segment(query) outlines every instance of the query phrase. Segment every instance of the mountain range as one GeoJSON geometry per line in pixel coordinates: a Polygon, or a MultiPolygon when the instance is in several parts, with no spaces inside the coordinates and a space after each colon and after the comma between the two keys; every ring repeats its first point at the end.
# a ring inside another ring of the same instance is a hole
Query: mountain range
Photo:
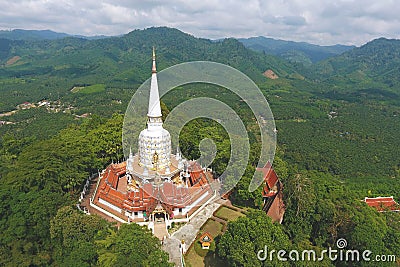
{"type": "Polygon", "coordinates": [[[4,76],[23,76],[27,74],[46,74],[59,75],[66,74],[72,80],[82,77],[94,76],[101,81],[112,75],[118,80],[134,80],[140,82],[147,77],[147,72],[143,70],[143,65],[150,60],[151,50],[154,45],[157,49],[160,69],[179,63],[191,60],[205,60],[216,61],[234,66],[246,72],[251,78],[260,79],[262,71],[268,68],[274,69],[279,75],[286,76],[296,71],[286,61],[274,56],[262,56],[258,53],[247,49],[235,39],[225,39],[217,42],[192,36],[175,29],[161,27],[133,31],[123,36],[92,40],[82,38],[72,37],[51,40],[47,39],[37,40],[18,40],[0,39],[0,65],[4,65],[0,70],[4,76]]]}
{"type": "Polygon", "coordinates": [[[108,36],[99,35],[97,36],[69,35],[71,34],[55,32],[50,30],[31,30],[19,29],[15,29],[13,30],[0,30],[0,38],[3,38],[13,40],[50,40],[61,39],[67,37],[75,37],[89,39],[96,39],[107,38],[108,36]]]}
{"type": "Polygon", "coordinates": [[[270,38],[259,36],[260,37],[243,38],[237,39],[241,42],[247,47],[254,50],[259,51],[263,51],[264,53],[279,56],[284,58],[292,62],[299,62],[305,64],[309,64],[317,62],[340,54],[344,52],[354,48],[355,46],[340,45],[340,44],[329,46],[323,46],[312,44],[305,42],[298,42],[282,40],[270,38]]]}
{"type": "MultiPolygon", "coordinates": [[[[311,44],[269,39],[262,37],[236,40],[232,38],[215,41],[195,37],[172,28],[162,27],[155,27],[142,30],[135,30],[123,36],[89,39],[48,31],[33,31],[17,30],[0,32],[0,77],[19,78],[46,76],[47,78],[63,77],[69,85],[101,83],[114,86],[128,83],[134,86],[142,83],[148,77],[148,70],[142,67],[150,62],[151,49],[154,45],[157,49],[159,70],[179,63],[196,60],[205,60],[214,61],[230,65],[242,71],[259,84],[264,82],[266,77],[261,74],[268,70],[281,79],[287,79],[290,83],[303,81],[302,89],[318,88],[313,90],[353,92],[371,90],[376,93],[386,91],[400,96],[400,41],[380,38],[359,47],[337,45],[324,47],[311,44]],[[309,60],[301,61],[286,57],[290,54],[304,54],[309,60]],[[260,52],[252,49],[261,42],[269,52],[260,52]]],[[[16,101],[22,101],[19,94],[16,101]]],[[[30,95],[33,91],[23,93],[30,95]]]]}
{"type": "MultiPolygon", "coordinates": [[[[305,64],[314,63],[340,54],[355,47],[355,46],[338,45],[328,46],[323,46],[302,42],[287,41],[259,36],[261,37],[241,38],[237,39],[247,47],[256,51],[262,51],[267,54],[279,56],[284,58],[292,62],[299,62],[305,64]]],[[[10,31],[4,30],[0,30],[0,38],[12,40],[51,40],[62,39],[68,37],[74,37],[86,39],[99,39],[108,38],[111,36],[103,36],[105,35],[95,36],[71,35],[69,34],[56,32],[49,30],[31,30],[15,29],[10,31]]]]}

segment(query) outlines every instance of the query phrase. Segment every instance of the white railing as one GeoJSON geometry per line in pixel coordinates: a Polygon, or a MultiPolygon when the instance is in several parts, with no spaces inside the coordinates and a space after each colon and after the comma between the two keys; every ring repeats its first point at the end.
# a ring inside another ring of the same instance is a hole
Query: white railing
{"type": "Polygon", "coordinates": [[[91,198],[90,199],[90,204],[94,203],[93,202],[98,189],[99,183],[100,185],[100,180],[102,179],[102,175],[103,173],[100,174],[100,171],[98,174],[98,180],[94,191],[91,198]]]}

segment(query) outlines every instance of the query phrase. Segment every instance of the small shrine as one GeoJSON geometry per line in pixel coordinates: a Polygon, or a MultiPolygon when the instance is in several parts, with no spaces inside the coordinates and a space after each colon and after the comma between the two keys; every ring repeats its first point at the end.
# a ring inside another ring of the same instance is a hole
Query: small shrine
{"type": "Polygon", "coordinates": [[[212,236],[207,232],[205,232],[200,238],[199,240],[202,246],[202,249],[207,249],[207,251],[210,247],[211,243],[213,240],[212,236]]]}

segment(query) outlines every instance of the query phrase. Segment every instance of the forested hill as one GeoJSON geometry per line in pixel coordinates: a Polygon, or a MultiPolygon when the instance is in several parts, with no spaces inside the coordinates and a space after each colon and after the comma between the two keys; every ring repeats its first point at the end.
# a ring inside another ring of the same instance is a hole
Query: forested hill
{"type": "MultiPolygon", "coordinates": [[[[280,76],[295,72],[290,65],[276,57],[262,56],[245,48],[241,43],[234,39],[227,39],[215,42],[205,39],[196,38],[178,30],[164,27],[136,30],[123,36],[94,40],[70,37],[62,39],[53,40],[31,41],[24,40],[12,41],[5,39],[0,39],[0,62],[3,66],[2,70],[3,74],[15,75],[16,71],[23,74],[25,69],[38,74],[50,74],[54,75],[61,74],[76,73],[76,69],[80,69],[79,76],[90,76],[94,74],[100,74],[106,71],[108,75],[117,73],[128,68],[133,68],[136,74],[126,73],[116,79],[121,78],[132,79],[143,73],[142,80],[147,76],[147,72],[142,72],[145,62],[149,61],[152,46],[156,47],[160,69],[182,62],[197,60],[211,60],[232,65],[245,71],[250,75],[254,76],[258,75],[268,67],[273,68],[280,76]],[[17,62],[9,61],[15,56],[20,57],[17,62]]],[[[69,78],[75,78],[72,74],[69,78]]]]}
{"type": "Polygon", "coordinates": [[[398,75],[400,71],[400,40],[392,39],[380,38],[369,42],[362,46],[348,51],[342,54],[319,63],[312,67],[312,74],[317,79],[325,79],[337,77],[345,78],[346,77],[354,82],[357,81],[361,82],[367,80],[375,82],[380,82],[389,87],[399,86],[400,76],[398,75]]]}
{"type": "Polygon", "coordinates": [[[67,34],[63,33],[59,33],[49,30],[31,30],[16,29],[12,30],[0,30],[0,38],[8,39],[13,40],[37,40],[50,39],[48,40],[56,39],[60,39],[70,36],[67,34]]]}
{"type": "Polygon", "coordinates": [[[76,85],[82,85],[103,84],[107,87],[129,88],[135,88],[148,78],[149,69],[145,67],[151,65],[151,47],[156,46],[158,62],[158,70],[186,61],[205,60],[214,61],[230,65],[242,71],[255,81],[262,81],[266,78],[261,74],[268,69],[272,69],[279,77],[288,77],[296,73],[293,67],[286,61],[273,56],[266,56],[247,49],[241,43],[234,39],[227,39],[216,42],[195,37],[175,29],[162,27],[143,30],[136,30],[123,36],[94,40],[70,37],[62,39],[52,40],[33,41],[0,39],[0,77],[22,79],[29,82],[30,90],[26,90],[22,93],[12,93],[15,89],[12,83],[5,84],[2,92],[7,100],[2,99],[0,105],[0,111],[9,111],[17,105],[26,101],[37,101],[41,99],[68,94],[68,91],[76,85]],[[43,87],[43,79],[49,80],[43,87]]]}
{"type": "Polygon", "coordinates": [[[31,30],[19,29],[15,29],[13,30],[0,30],[0,38],[2,38],[12,40],[47,40],[62,39],[68,37],[78,37],[86,39],[97,39],[108,38],[108,36],[101,35],[93,36],[72,35],[65,33],[56,32],[49,30],[31,30]]]}
{"type": "Polygon", "coordinates": [[[305,64],[309,64],[321,61],[328,58],[336,56],[355,47],[354,46],[338,45],[324,46],[316,45],[304,42],[299,42],[280,40],[259,36],[260,37],[243,38],[237,39],[241,42],[247,47],[254,50],[259,51],[263,51],[267,54],[276,55],[286,59],[292,62],[297,62],[305,64]]]}

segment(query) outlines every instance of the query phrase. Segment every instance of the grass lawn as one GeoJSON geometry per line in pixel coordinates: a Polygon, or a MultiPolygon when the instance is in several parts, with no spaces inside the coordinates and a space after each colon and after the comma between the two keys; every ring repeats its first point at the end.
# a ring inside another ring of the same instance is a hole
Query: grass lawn
{"type": "Polygon", "coordinates": [[[215,213],[215,216],[225,220],[231,221],[235,220],[240,217],[245,216],[245,215],[240,212],[234,210],[223,206],[224,207],[220,207],[215,213]]]}
{"type": "Polygon", "coordinates": [[[76,93],[78,92],[84,94],[88,94],[101,92],[105,91],[105,85],[103,84],[94,84],[96,85],[92,85],[84,87],[74,87],[71,91],[71,92],[76,93]]]}
{"type": "MultiPolygon", "coordinates": [[[[195,242],[185,254],[185,261],[187,266],[194,267],[200,267],[209,266],[222,267],[226,266],[226,262],[219,258],[215,251],[215,238],[222,234],[223,224],[212,219],[208,219],[201,229],[197,238],[194,242],[195,242]],[[204,232],[208,232],[214,239],[213,243],[209,251],[203,251],[200,244],[198,240],[199,236],[204,232]]],[[[245,215],[240,212],[234,210],[227,207],[222,206],[215,212],[215,216],[222,219],[226,221],[231,221],[235,220],[240,217],[245,215]]]]}
{"type": "Polygon", "coordinates": [[[198,255],[195,250],[194,247],[193,245],[185,255],[185,262],[186,262],[188,266],[195,267],[203,267],[205,266],[204,262],[204,258],[198,255]]]}
{"type": "MultiPolygon", "coordinates": [[[[207,266],[226,266],[227,265],[220,264],[221,260],[217,256],[214,251],[203,251],[207,254],[204,256],[200,256],[196,251],[195,246],[198,246],[197,250],[201,249],[196,238],[194,245],[189,249],[185,255],[185,261],[188,266],[195,267],[204,267],[207,261],[207,266]],[[217,264],[215,265],[213,264],[209,265],[211,262],[217,264]]],[[[199,233],[207,232],[215,239],[218,235],[222,234],[223,225],[219,222],[209,219],[203,226],[199,233]]],[[[215,249],[215,243],[214,246],[215,249]]]]}
{"type": "Polygon", "coordinates": [[[220,258],[218,256],[215,252],[215,246],[214,244],[213,249],[203,251],[205,256],[201,256],[195,251],[201,249],[201,245],[197,242],[199,241],[194,241],[196,242],[189,250],[186,254],[185,257],[185,262],[188,267],[206,267],[204,266],[211,267],[209,266],[216,267],[226,267],[227,265],[225,261],[224,261],[220,258]],[[194,247],[197,246],[197,248],[194,247]]]}
{"type": "Polygon", "coordinates": [[[206,232],[207,232],[214,238],[220,234],[222,233],[223,225],[219,222],[217,222],[213,220],[208,220],[203,226],[203,228],[199,231],[203,233],[206,232]]]}

